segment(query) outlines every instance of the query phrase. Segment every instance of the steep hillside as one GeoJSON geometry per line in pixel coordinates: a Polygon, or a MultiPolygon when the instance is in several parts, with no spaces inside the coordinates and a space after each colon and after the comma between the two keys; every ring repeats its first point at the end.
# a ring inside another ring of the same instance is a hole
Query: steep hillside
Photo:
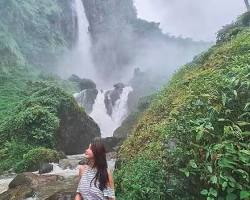
{"type": "Polygon", "coordinates": [[[118,199],[205,199],[209,200],[216,199],[249,199],[250,195],[249,179],[250,169],[250,118],[249,114],[250,98],[250,13],[246,13],[233,24],[227,26],[219,32],[217,44],[200,56],[195,58],[192,62],[182,67],[179,71],[175,73],[171,80],[152,102],[150,106],[140,118],[130,137],[125,141],[120,150],[119,155],[120,160],[115,175],[118,199]]]}
{"type": "Polygon", "coordinates": [[[16,0],[2,0],[0,3],[0,16],[2,20],[0,22],[0,47],[1,57],[4,55],[5,59],[1,59],[0,63],[2,64],[11,63],[6,58],[11,55],[13,55],[20,60],[24,62],[25,60],[34,65],[48,69],[53,66],[53,63],[57,57],[66,49],[71,47],[74,43],[76,36],[76,23],[74,19],[71,3],[71,1],[61,0],[63,1],[51,0],[43,0],[45,1],[31,0],[24,1],[16,0]]]}
{"type": "Polygon", "coordinates": [[[57,161],[59,157],[58,150],[68,154],[74,154],[81,153],[82,149],[86,148],[90,141],[95,137],[100,136],[100,130],[96,123],[88,116],[83,109],[78,106],[72,95],[76,89],[76,85],[71,82],[50,74],[55,68],[55,63],[60,55],[74,45],[77,35],[75,14],[72,7],[72,1],[62,0],[63,1],[51,0],[46,0],[42,1],[32,0],[23,1],[19,0],[4,0],[0,2],[0,15],[1,19],[0,24],[0,175],[3,171],[11,169],[18,172],[26,170],[36,170],[42,162],[57,161]]]}

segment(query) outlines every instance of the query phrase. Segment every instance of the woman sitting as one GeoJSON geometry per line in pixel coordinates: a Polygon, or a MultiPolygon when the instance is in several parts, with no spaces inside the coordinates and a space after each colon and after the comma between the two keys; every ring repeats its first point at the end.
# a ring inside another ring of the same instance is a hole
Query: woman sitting
{"type": "Polygon", "coordinates": [[[104,146],[101,142],[97,140],[90,144],[88,150],[87,148],[85,152],[85,156],[88,160],[87,165],[82,165],[79,170],[80,180],[77,190],[77,194],[74,200],[115,200],[114,187],[112,176],[110,172],[108,172],[107,167],[106,152],[104,146]]]}

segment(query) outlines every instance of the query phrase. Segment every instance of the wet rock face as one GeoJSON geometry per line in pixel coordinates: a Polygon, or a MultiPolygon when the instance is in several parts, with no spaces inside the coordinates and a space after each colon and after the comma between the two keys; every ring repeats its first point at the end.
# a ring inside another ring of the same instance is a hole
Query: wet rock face
{"type": "Polygon", "coordinates": [[[42,188],[49,187],[57,182],[61,182],[64,181],[64,178],[60,176],[56,175],[40,175],[34,174],[30,172],[25,172],[27,173],[22,173],[18,175],[13,179],[9,185],[9,187],[8,191],[4,192],[5,193],[0,194],[0,200],[6,200],[15,199],[19,200],[28,198],[34,196],[38,189],[42,188]]]}
{"type": "Polygon", "coordinates": [[[82,78],[81,78],[78,76],[74,74],[72,74],[69,78],[68,80],[76,83],[81,91],[87,89],[96,89],[96,85],[95,82],[90,79],[82,78]]]}
{"type": "Polygon", "coordinates": [[[99,137],[101,136],[100,129],[93,119],[79,109],[79,111],[75,112],[62,112],[60,118],[60,126],[56,134],[56,148],[61,151],[68,155],[79,154],[83,152],[83,150],[87,148],[90,143],[95,137],[99,137]]]}
{"type": "Polygon", "coordinates": [[[105,97],[104,101],[107,112],[107,114],[111,116],[113,111],[113,106],[114,108],[115,103],[120,97],[121,93],[122,95],[123,89],[126,86],[122,83],[118,83],[114,85],[114,89],[112,90],[110,90],[105,93],[105,97]]]}
{"type": "Polygon", "coordinates": [[[52,171],[53,171],[53,165],[48,163],[43,163],[39,168],[39,174],[43,174],[48,173],[52,171]]]}
{"type": "Polygon", "coordinates": [[[106,138],[102,138],[101,140],[105,147],[107,153],[116,151],[119,147],[121,144],[122,140],[120,138],[112,137],[108,137],[106,138]]]}
{"type": "Polygon", "coordinates": [[[96,85],[93,80],[87,79],[83,79],[74,74],[68,79],[71,81],[76,83],[80,89],[81,92],[75,95],[75,98],[79,105],[83,107],[85,111],[89,114],[92,112],[93,106],[95,102],[96,96],[97,98],[98,90],[96,89],[96,85]]]}
{"type": "Polygon", "coordinates": [[[10,184],[8,191],[7,191],[0,195],[0,200],[9,200],[14,199],[19,200],[24,199],[35,196],[39,199],[59,200],[62,199],[62,200],[74,198],[79,178],[75,176],[76,177],[65,178],[61,176],[55,175],[39,175],[31,173],[23,173],[18,175],[10,184]]]}
{"type": "MultiPolygon", "coordinates": [[[[125,73],[129,72],[135,63],[143,66],[152,67],[151,59],[150,58],[157,53],[157,59],[154,59],[153,67],[165,65],[165,64],[178,66],[184,63],[180,62],[176,62],[179,60],[179,55],[176,51],[176,48],[185,49],[185,55],[188,52],[192,52],[191,57],[205,49],[209,45],[196,42],[194,42],[187,39],[175,38],[163,33],[159,26],[159,23],[151,22],[138,18],[136,9],[132,0],[82,0],[84,5],[85,11],[89,24],[89,31],[92,42],[92,52],[96,69],[101,79],[111,83],[111,82],[121,80],[125,73]]],[[[191,59],[186,55],[186,60],[191,59]]]]}
{"type": "Polygon", "coordinates": [[[98,90],[96,89],[86,89],[82,91],[75,96],[75,98],[79,105],[83,107],[85,111],[89,114],[92,112],[94,103],[98,93],[98,90]]]}
{"type": "Polygon", "coordinates": [[[75,198],[76,193],[74,192],[70,192],[60,191],[62,192],[57,192],[59,193],[54,194],[48,198],[45,199],[47,200],[74,200],[75,198]]]}
{"type": "Polygon", "coordinates": [[[94,61],[99,73],[104,80],[111,79],[120,75],[119,71],[126,68],[126,66],[130,64],[133,59],[135,55],[131,44],[133,44],[135,39],[133,32],[133,29],[131,25],[136,19],[136,11],[132,0],[122,0],[124,1],[110,0],[106,1],[100,0],[83,0],[84,5],[87,18],[89,22],[89,31],[92,39],[93,49],[93,53],[94,61]]]}

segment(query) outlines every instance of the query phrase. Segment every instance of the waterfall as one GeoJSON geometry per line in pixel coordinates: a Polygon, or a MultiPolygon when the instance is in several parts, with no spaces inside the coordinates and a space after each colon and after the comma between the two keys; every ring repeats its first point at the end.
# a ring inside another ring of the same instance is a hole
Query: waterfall
{"type": "Polygon", "coordinates": [[[116,123],[117,127],[116,128],[121,125],[122,121],[127,117],[127,109],[128,111],[127,102],[129,93],[133,91],[134,90],[130,87],[125,87],[120,97],[115,103],[114,107],[113,108],[112,117],[111,115],[112,120],[116,123]]]}
{"type": "Polygon", "coordinates": [[[95,78],[95,74],[94,67],[91,54],[91,39],[89,34],[88,29],[89,24],[86,16],[84,7],[82,1],[83,0],[76,0],[72,1],[72,7],[74,11],[74,15],[77,20],[77,41],[75,46],[72,50],[72,51],[67,53],[62,61],[59,61],[59,66],[64,66],[64,70],[61,72],[59,71],[58,73],[71,75],[72,74],[76,74],[80,76],[85,76],[83,77],[93,79],[95,78]]]}
{"type": "Polygon", "coordinates": [[[90,38],[88,32],[88,22],[85,13],[84,7],[82,1],[83,0],[75,0],[75,8],[77,17],[78,27],[78,47],[84,55],[88,55],[91,45],[90,38]]]}
{"type": "Polygon", "coordinates": [[[74,97],[80,106],[84,107],[84,103],[86,102],[86,92],[87,90],[86,89],[84,90],[79,93],[77,93],[73,94],[74,97]]]}
{"type": "Polygon", "coordinates": [[[127,108],[127,104],[128,94],[132,91],[132,87],[124,87],[122,93],[120,97],[115,103],[115,104],[112,109],[113,111],[111,116],[108,115],[107,112],[104,101],[105,97],[105,92],[107,91],[100,90],[99,89],[98,94],[93,107],[93,111],[89,115],[96,121],[99,126],[101,130],[101,136],[104,138],[113,136],[113,133],[115,129],[119,127],[124,119],[126,118],[128,109],[127,108]]]}
{"type": "MultiPolygon", "coordinates": [[[[94,104],[93,109],[90,115],[98,124],[101,130],[102,137],[108,137],[112,136],[115,129],[119,127],[127,115],[127,100],[129,92],[132,91],[132,87],[125,87],[119,99],[115,103],[112,109],[113,111],[111,116],[108,115],[106,110],[104,101],[105,97],[105,91],[99,90],[94,104]]],[[[91,57],[90,53],[91,45],[90,37],[88,33],[88,22],[86,17],[84,8],[82,0],[75,0],[75,9],[76,15],[78,22],[78,42],[76,47],[77,53],[77,59],[78,65],[83,65],[80,67],[86,71],[85,76],[91,74],[89,77],[95,80],[94,71],[94,66],[91,57]]],[[[79,100],[79,98],[86,98],[85,90],[80,93],[74,97],[79,100]]],[[[84,99],[81,100],[84,102],[84,99]]]]}

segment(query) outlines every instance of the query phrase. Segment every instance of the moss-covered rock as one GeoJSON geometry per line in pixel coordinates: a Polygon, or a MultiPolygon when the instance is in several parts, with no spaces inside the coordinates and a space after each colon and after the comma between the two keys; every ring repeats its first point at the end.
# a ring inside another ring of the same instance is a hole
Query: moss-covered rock
{"type": "Polygon", "coordinates": [[[16,172],[29,171],[37,171],[42,164],[45,163],[51,162],[58,163],[60,158],[60,154],[56,151],[54,150],[48,149],[41,147],[37,148],[32,149],[25,154],[23,155],[23,159],[19,162],[16,164],[15,169],[16,172]]]}
{"type": "MultiPolygon", "coordinates": [[[[19,161],[22,160],[22,156],[34,148],[40,146],[61,151],[67,154],[74,154],[81,153],[89,144],[93,138],[100,136],[100,130],[96,123],[85,113],[83,109],[79,107],[73,97],[65,92],[54,84],[42,81],[35,82],[29,82],[29,84],[24,92],[26,96],[23,101],[13,108],[8,117],[4,118],[0,126],[1,148],[1,154],[0,169],[6,169],[13,167],[12,163],[16,166],[19,161]]],[[[18,171],[25,170],[30,170],[33,164],[32,162],[27,164],[25,160],[23,160],[20,165],[18,163],[18,171]]],[[[48,155],[43,157],[45,162],[48,155]]],[[[33,166],[37,169],[37,164],[33,166]]]]}
{"type": "MultiPolygon", "coordinates": [[[[0,42],[0,52],[4,51],[4,54],[9,58],[4,60],[4,62],[12,63],[14,61],[13,56],[14,54],[20,62],[25,59],[28,63],[48,69],[59,55],[74,44],[77,30],[71,4],[73,2],[64,0],[60,1],[54,0],[46,0],[42,1],[32,0],[23,1],[13,0],[4,0],[0,2],[0,15],[1,19],[0,26],[1,33],[0,42]]],[[[0,62],[3,62],[2,58],[0,62]]]]}

